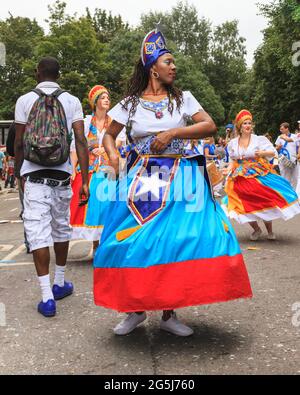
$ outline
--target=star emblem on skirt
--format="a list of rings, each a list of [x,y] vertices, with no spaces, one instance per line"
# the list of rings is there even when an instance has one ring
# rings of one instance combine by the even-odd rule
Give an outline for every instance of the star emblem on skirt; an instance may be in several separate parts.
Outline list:
[[[168,182],[159,178],[160,173],[156,172],[150,176],[144,176],[139,179],[142,184],[141,188],[136,192],[135,197],[136,198],[141,197],[141,201],[142,199],[144,202],[145,197],[147,202],[148,199],[148,193],[151,192],[151,197],[153,196],[157,199],[159,199],[160,195],[161,188],[167,187],[168,183]],[[137,200],[139,199],[134,199]]]

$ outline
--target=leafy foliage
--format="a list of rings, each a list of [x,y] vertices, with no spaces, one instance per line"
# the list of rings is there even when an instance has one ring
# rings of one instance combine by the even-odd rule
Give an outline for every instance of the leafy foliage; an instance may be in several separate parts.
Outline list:
[[[230,21],[215,27],[205,18],[199,16],[195,7],[184,1],[180,1],[167,13],[155,12],[142,16],[139,27],[131,28],[119,15],[115,16],[105,10],[97,9],[93,12],[87,8],[85,15],[66,15],[66,1],[56,0],[49,8],[47,35],[36,21],[21,17],[15,18],[11,17],[4,21],[0,21],[0,40],[7,45],[7,66],[0,69],[0,88],[3,93],[0,97],[0,118],[13,118],[14,104],[18,96],[32,89],[35,85],[34,71],[40,58],[44,56],[54,56],[59,60],[61,67],[61,86],[80,98],[83,102],[85,111],[89,111],[87,96],[89,89],[96,84],[104,84],[112,93],[113,103],[122,98],[129,78],[139,57],[141,43],[146,33],[155,28],[156,23],[160,21],[168,41],[168,45],[174,53],[177,61],[178,77],[177,85],[186,90],[191,90],[203,106],[213,117],[220,126],[231,119],[241,104],[249,103],[250,99],[245,92],[245,86],[252,75],[246,68],[244,39],[239,36],[237,21]]]
[[[256,52],[255,61],[253,68],[253,79],[252,83],[255,88],[253,96],[249,104],[256,116],[256,122],[258,131],[262,133],[269,132],[275,135],[278,130],[279,126],[282,122],[289,122],[294,128],[300,117],[300,97],[299,93],[300,79],[300,65],[296,66],[293,61],[293,44],[298,42],[300,47],[300,7],[299,2],[292,0],[274,0],[272,4],[261,6],[261,12],[269,19],[269,25],[264,34],[264,42]]]

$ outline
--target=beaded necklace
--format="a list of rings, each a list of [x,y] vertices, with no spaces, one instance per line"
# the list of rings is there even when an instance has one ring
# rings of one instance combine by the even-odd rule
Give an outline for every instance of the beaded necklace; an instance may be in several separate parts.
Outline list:
[[[166,98],[158,102],[153,102],[145,100],[141,98],[140,99],[140,103],[143,108],[147,110],[155,113],[155,117],[158,119],[162,119],[164,117],[164,113],[163,112],[167,109],[169,104],[169,100],[167,96]]]

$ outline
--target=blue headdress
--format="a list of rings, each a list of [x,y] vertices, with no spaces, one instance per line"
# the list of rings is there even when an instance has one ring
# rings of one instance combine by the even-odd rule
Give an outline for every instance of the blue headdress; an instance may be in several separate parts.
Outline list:
[[[143,42],[141,50],[141,56],[142,62],[145,68],[149,70],[153,64],[157,61],[159,57],[167,53],[170,53],[166,46],[166,41],[160,29],[158,24],[155,30],[152,31],[147,34]]]

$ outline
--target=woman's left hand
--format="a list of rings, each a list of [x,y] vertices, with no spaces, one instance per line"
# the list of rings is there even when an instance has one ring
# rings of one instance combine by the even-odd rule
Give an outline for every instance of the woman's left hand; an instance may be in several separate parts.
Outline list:
[[[98,148],[96,148],[92,150],[92,154],[97,157],[98,156],[100,156],[100,149]]]
[[[257,157],[261,158],[265,157],[265,152],[260,150],[259,150],[255,151],[256,158]]]
[[[159,133],[154,140],[151,145],[151,151],[155,153],[159,153],[164,151],[174,138],[174,133],[172,129],[169,130],[164,132]]]

